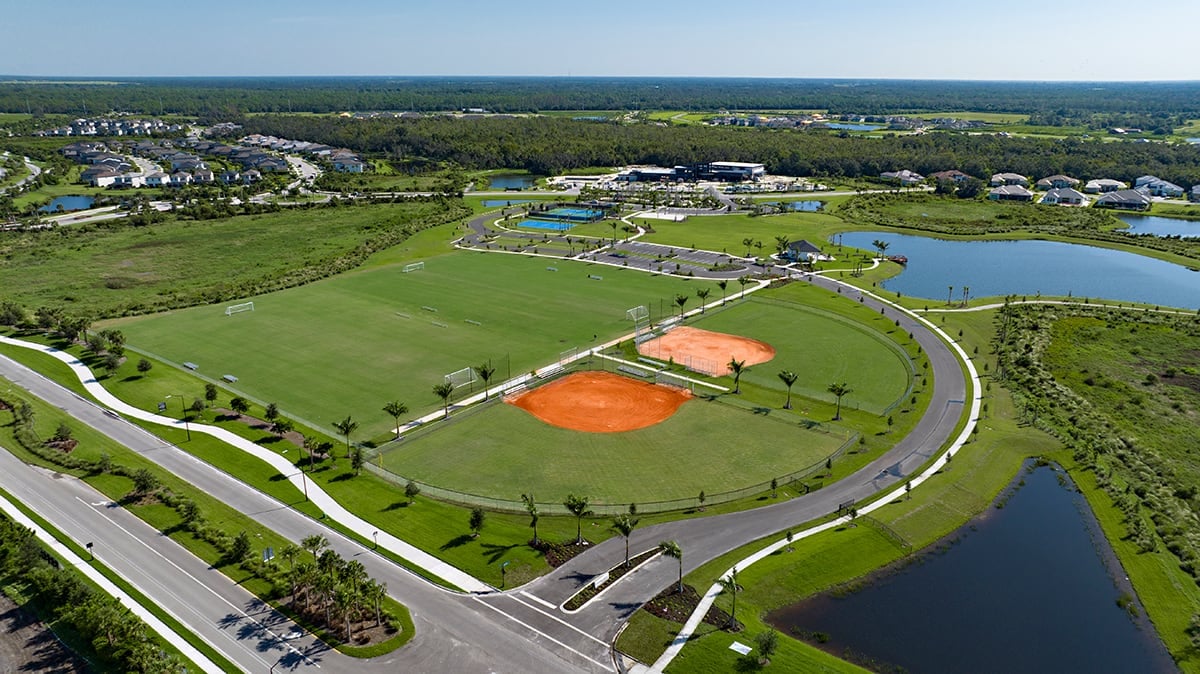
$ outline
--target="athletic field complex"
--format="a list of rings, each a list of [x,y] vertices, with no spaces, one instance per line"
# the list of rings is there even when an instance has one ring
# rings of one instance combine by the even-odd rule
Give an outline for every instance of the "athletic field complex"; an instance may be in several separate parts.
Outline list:
[[[738,396],[726,367],[729,356],[708,354],[709,366],[653,352],[654,338],[668,336],[670,327],[603,349],[597,348],[635,331],[628,309],[646,306],[648,324],[659,325],[679,312],[674,299],[687,296],[686,309],[698,308],[697,290],[707,290],[709,303],[722,297],[715,281],[651,274],[623,268],[513,254],[456,251],[420,260],[366,268],[297,288],[220,305],[212,305],[119,321],[130,347],[196,373],[199,392],[205,379],[261,403],[276,402],[282,414],[339,437],[331,424],[349,414],[360,424],[354,440],[369,441],[371,468],[392,475],[398,484],[415,479],[431,496],[509,506],[527,491],[553,503],[572,493],[588,495],[596,506],[636,503],[659,509],[689,507],[700,490],[715,495],[760,488],[774,478],[801,480],[819,471],[828,459],[853,450],[857,433],[831,420],[829,384],[846,381],[855,391],[842,402],[844,411],[884,416],[908,397],[917,378],[901,335],[888,334],[892,323],[831,295],[824,301],[842,306],[837,312],[810,303],[794,284],[714,307],[686,319],[684,329],[759,344],[761,353],[741,376]],[[393,419],[381,410],[387,401],[400,400],[411,410],[400,421],[439,416],[444,401],[432,391],[448,374],[486,363],[494,368],[491,400],[454,409],[449,417],[406,428],[400,440],[393,440]],[[483,390],[463,376],[450,400],[451,405]],[[499,384],[535,371],[541,375],[501,396]],[[777,374],[784,369],[795,373],[791,409],[783,409],[787,388]],[[252,309],[227,313],[227,307],[253,301]]]

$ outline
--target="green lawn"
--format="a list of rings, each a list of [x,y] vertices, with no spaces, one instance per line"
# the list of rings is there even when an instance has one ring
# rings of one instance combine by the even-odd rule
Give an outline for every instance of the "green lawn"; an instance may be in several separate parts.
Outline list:
[[[558,272],[548,272],[546,260],[512,255],[461,252],[426,259],[425,270],[404,274],[400,266],[377,266],[297,288],[253,298],[255,311],[225,317],[223,305],[198,307],[119,323],[130,344],[174,363],[193,362],[200,366],[199,372],[214,379],[231,373],[240,379],[232,388],[261,401],[276,401],[286,414],[322,429],[349,413],[361,423],[359,437],[371,437],[391,429],[391,420],[380,408],[391,399],[403,400],[416,414],[432,411],[441,403],[431,390],[447,373],[491,360],[498,368],[497,380],[554,362],[560,352],[571,347],[585,348],[629,330],[624,311],[639,304],[656,306],[678,293],[691,294],[706,283],[557,260]]]
[[[742,376],[742,381],[777,390],[783,396],[787,388],[777,376],[780,371],[790,370],[799,376],[792,389],[793,395],[824,400],[833,400],[826,387],[835,382],[847,382],[854,391],[842,401],[844,406],[878,414],[902,400],[911,385],[912,364],[901,348],[882,334],[858,322],[801,303],[790,293],[774,292],[772,297],[751,297],[747,301],[697,318],[690,324],[697,328],[749,337],[768,343],[776,349],[776,356],[769,362],[750,367]],[[895,328],[888,320],[874,327],[883,332]],[[869,318],[864,310],[861,320]]]
[[[695,399],[684,404],[671,419],[645,429],[619,433],[583,433],[551,426],[518,408],[504,403],[493,403],[489,409],[438,428],[418,438],[387,447],[384,466],[400,475],[445,488],[515,501],[520,494],[533,490],[555,501],[570,493],[587,494],[598,504],[636,502],[640,504],[673,499],[692,499],[702,490],[711,495],[761,483],[819,463],[849,439],[843,430],[827,427],[816,430],[805,430],[798,415],[775,414],[767,417],[716,401]]]
[[[654,231],[645,236],[644,241],[721,251],[736,255],[748,254],[742,239],[750,238],[763,243],[763,250],[751,249],[752,254],[763,255],[775,252],[775,236],[786,236],[793,241],[807,239],[823,247],[829,236],[846,228],[846,223],[837,217],[823,213],[789,213],[769,216],[732,215],[691,217],[682,222],[648,219],[634,219],[637,223],[650,226]]]

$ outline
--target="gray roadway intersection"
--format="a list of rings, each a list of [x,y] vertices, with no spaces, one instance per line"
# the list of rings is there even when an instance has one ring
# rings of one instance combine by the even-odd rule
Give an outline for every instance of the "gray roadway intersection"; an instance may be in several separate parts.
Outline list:
[[[364,663],[313,646],[305,647],[311,661],[292,655],[285,664],[297,668],[319,665],[324,670],[467,672],[613,671],[610,644],[630,615],[677,577],[676,560],[656,558],[612,586],[577,613],[570,614],[554,609],[589,581],[623,560],[624,541],[610,539],[522,588],[480,596],[451,593],[434,586],[306,516],[262,494],[134,425],[106,415],[101,409],[10,360],[0,356],[0,375],[92,426],[293,541],[315,532],[326,536],[341,555],[362,561],[371,575],[387,583],[390,594],[410,608],[418,629],[415,641],[397,653]],[[950,348],[920,322],[864,294],[863,304],[900,321],[900,328],[913,334],[929,359],[935,383],[930,407],[913,431],[883,455],[853,475],[809,495],[792,498],[767,507],[725,515],[666,523],[634,531],[630,550],[645,551],[665,539],[677,540],[683,549],[685,573],[731,549],[835,511],[840,503],[863,499],[902,480],[930,458],[953,434],[965,405],[966,385],[958,362]],[[196,620],[217,625],[231,618],[227,600],[197,598],[197,603],[210,604],[208,612]],[[818,276],[804,276],[809,281],[859,300],[859,291]],[[248,659],[253,672],[279,645],[273,645]],[[244,640],[258,648],[272,641],[247,628]],[[62,510],[75,497],[65,490],[58,500]],[[204,582],[219,585],[222,580],[208,576]]]

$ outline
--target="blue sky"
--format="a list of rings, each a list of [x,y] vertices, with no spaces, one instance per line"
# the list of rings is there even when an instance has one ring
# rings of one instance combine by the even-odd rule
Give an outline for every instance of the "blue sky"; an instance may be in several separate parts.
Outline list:
[[[0,0],[0,16],[8,27],[27,26],[28,30],[6,30],[0,74],[66,76],[272,75],[435,75],[716,76],[1029,80],[1197,80],[1195,39],[1184,34],[1183,22],[1194,19],[1194,0],[1163,0],[1144,6],[1111,0],[1083,0],[938,3],[867,0],[856,2],[661,0],[642,2],[548,0],[449,0],[418,2],[370,0],[206,0],[202,2],[127,0],[111,5],[81,0]]]

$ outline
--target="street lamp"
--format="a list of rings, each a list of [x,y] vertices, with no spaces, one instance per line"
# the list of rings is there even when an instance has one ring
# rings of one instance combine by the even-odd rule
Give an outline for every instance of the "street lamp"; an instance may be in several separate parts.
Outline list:
[[[373,531],[374,545],[374,549],[378,549],[378,533],[380,533],[376,530],[377,531]]]
[[[191,440],[190,433],[190,428],[186,411],[186,404],[184,396],[180,394],[169,394],[163,399],[168,399],[175,397],[179,399],[181,403],[181,418],[185,426],[185,430],[187,439],[189,442]]]
[[[501,571],[502,579],[501,588],[503,589],[506,584],[506,567],[512,562],[508,561],[504,561],[501,565]]]
[[[88,542],[84,545],[89,554],[89,561],[94,561],[93,542]]]

